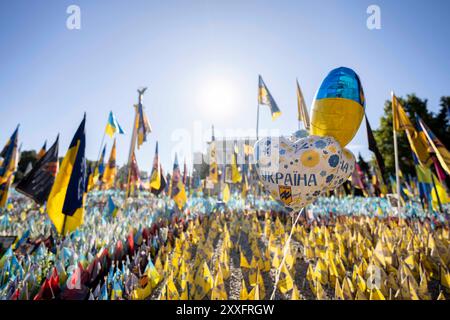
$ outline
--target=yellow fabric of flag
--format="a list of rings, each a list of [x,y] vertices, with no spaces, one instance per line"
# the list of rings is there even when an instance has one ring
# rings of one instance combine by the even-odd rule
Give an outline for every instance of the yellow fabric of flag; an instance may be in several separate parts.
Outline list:
[[[281,114],[281,112],[272,96],[264,82],[261,76],[259,76],[258,97],[258,102],[259,104],[268,106],[270,109],[272,117],[272,121],[278,118]]]
[[[116,139],[114,139],[113,147],[112,147],[109,159],[104,172],[102,180],[104,189],[106,190],[111,189],[114,185],[117,172],[116,161]]]
[[[83,223],[84,216],[85,180],[86,165],[85,158],[85,117],[77,130],[62,163],[60,169],[56,177],[47,202],[47,212],[56,229],[60,234],[65,235],[73,231]]]
[[[305,102],[302,91],[301,92],[300,86],[297,79],[296,85],[297,83],[297,96],[298,116],[298,120],[303,123],[306,130],[309,131],[310,127],[310,119],[308,114],[306,102]]]
[[[210,292],[214,285],[214,281],[208,266],[204,261],[201,268],[199,268],[194,280],[195,291],[194,298],[196,300],[200,300],[204,298]]]
[[[230,200],[230,190],[227,183],[226,182],[223,190],[222,200],[226,203]]]
[[[214,281],[214,284],[211,295],[211,300],[227,300],[228,298],[225,288],[225,286],[223,276],[220,267],[216,275],[216,277]]]
[[[414,153],[417,157],[421,164],[427,167],[432,164],[432,159],[428,151],[428,143],[425,135],[423,131],[418,132],[411,122],[405,111],[395,95],[392,95],[393,124],[395,131],[406,131],[408,140],[411,148]]]
[[[235,183],[239,183],[242,181],[242,177],[237,165],[237,154],[236,150],[235,150],[232,155],[231,171],[232,177],[232,182]]]

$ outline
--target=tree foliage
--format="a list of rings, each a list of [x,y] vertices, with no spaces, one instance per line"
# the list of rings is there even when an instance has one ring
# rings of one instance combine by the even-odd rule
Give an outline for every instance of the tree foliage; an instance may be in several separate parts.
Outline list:
[[[37,159],[36,158],[37,154],[35,150],[27,150],[22,152],[21,151],[20,159],[18,163],[17,170],[15,174],[15,179],[14,181],[16,182],[22,179],[27,168],[30,162],[33,167]]]

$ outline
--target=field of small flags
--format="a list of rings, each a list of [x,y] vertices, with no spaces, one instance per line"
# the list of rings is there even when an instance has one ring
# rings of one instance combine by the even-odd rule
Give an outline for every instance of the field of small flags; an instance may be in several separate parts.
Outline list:
[[[294,216],[280,210],[269,200],[258,199],[255,206],[244,203],[236,197],[225,206],[220,206],[211,198],[190,198],[184,215],[174,215],[175,205],[167,198],[157,198],[149,195],[129,201],[127,209],[118,208],[114,217],[104,195],[94,193],[88,195],[84,225],[64,238],[58,237],[44,210],[18,194],[0,217],[0,235],[18,234],[17,241],[0,258],[0,299],[21,300],[82,299],[100,300],[161,299],[173,300],[232,299],[248,300],[271,299],[370,299],[374,300],[395,299],[447,299],[450,295],[450,245],[448,225],[427,219],[410,218],[396,218],[373,214],[347,214],[343,212],[313,221],[301,216],[289,242]],[[367,201],[366,197],[334,201]],[[109,193],[113,200],[121,194]]]

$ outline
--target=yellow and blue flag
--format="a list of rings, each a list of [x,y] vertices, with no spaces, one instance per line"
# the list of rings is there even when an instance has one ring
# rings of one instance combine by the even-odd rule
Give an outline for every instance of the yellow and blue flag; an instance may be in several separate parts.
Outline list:
[[[107,212],[108,216],[110,216],[114,218],[117,216],[117,212],[119,211],[119,207],[116,205],[111,196],[109,196],[108,199],[108,203]]]
[[[109,159],[107,164],[104,170],[102,181],[104,189],[109,189],[113,187],[114,185],[115,180],[117,172],[116,163],[116,140],[114,139],[113,147],[112,147]]]
[[[109,296],[108,292],[107,283],[105,282],[101,288],[101,292],[99,297],[98,300],[109,300]]]
[[[85,148],[86,144],[85,135],[85,127],[86,115],[85,115],[74,136],[67,152],[63,160],[48,199],[47,206],[48,214],[56,229],[60,234],[64,235],[75,230],[80,225],[83,223],[84,213],[84,200],[86,177],[86,167]]]
[[[439,206],[450,202],[450,198],[447,194],[445,188],[439,181],[430,168],[422,166],[417,159],[413,153],[413,159],[415,163],[416,170],[419,186],[419,190],[421,198],[427,201],[431,205],[433,209],[438,210]]]
[[[161,186],[161,174],[159,162],[158,147],[158,142],[156,142],[155,155],[154,157],[153,164],[150,181],[150,186],[152,190],[159,190]]]
[[[148,263],[145,269],[145,272],[150,280],[150,283],[152,288],[156,288],[161,279],[161,277],[151,260],[149,257],[148,262]]]
[[[270,109],[272,117],[272,120],[274,120],[280,116],[281,112],[271,94],[264,82],[261,76],[262,75],[259,75],[258,96],[258,103],[263,105],[267,105]]]
[[[122,284],[119,280],[115,279],[112,287],[111,294],[111,300],[121,300],[123,296],[123,288]]]
[[[397,98],[393,93],[392,96],[393,123],[395,131],[406,131],[408,140],[411,148],[413,152],[418,159],[421,165],[428,167],[433,163],[431,156],[428,151],[428,144],[424,133],[417,130],[412,123],[409,118],[401,104]]]
[[[86,182],[85,188],[86,187],[85,191],[86,193],[90,191],[94,188],[95,183],[94,182],[94,176],[93,172],[95,169],[93,171],[93,166],[95,167],[95,164],[91,165],[87,165]]]
[[[102,151],[99,161],[98,161],[94,171],[93,180],[94,178],[94,184],[96,184],[99,180],[101,183],[103,176],[103,174],[105,169],[104,162],[106,151],[106,143]]]
[[[144,112],[142,104],[140,104],[136,106],[138,114],[137,115],[136,123],[137,137],[137,145],[138,149],[147,139],[147,136],[152,130],[151,126],[145,113]]]
[[[175,154],[175,159],[173,169],[171,188],[171,197],[175,202],[180,210],[182,209],[187,201],[187,198],[184,185],[181,178],[181,174],[177,156],[177,154]]]
[[[6,203],[8,197],[9,189],[13,181],[15,172],[17,167],[18,157],[18,148],[17,150],[18,142],[18,133],[19,125],[18,125],[7,143],[0,154],[3,159],[0,165],[0,207],[5,207]]]
[[[11,136],[8,140],[4,147],[0,153],[0,157],[4,159],[6,158],[8,151],[11,145],[11,141],[14,141],[16,136],[17,136],[19,127],[21,125],[17,125],[16,129],[15,130]],[[1,162],[0,164],[1,166]]]
[[[417,119],[418,126],[420,131],[424,132],[427,139],[437,157],[442,168],[450,175],[450,153],[445,146],[434,134],[418,115],[416,121]]]
[[[36,160],[39,160],[45,155],[46,151],[46,147],[47,141],[45,141],[44,144],[38,153],[36,157]]]
[[[107,124],[105,129],[105,133],[109,135],[112,138],[116,132],[119,132],[119,134],[123,134],[125,133],[123,129],[121,127],[112,111],[110,111]]]

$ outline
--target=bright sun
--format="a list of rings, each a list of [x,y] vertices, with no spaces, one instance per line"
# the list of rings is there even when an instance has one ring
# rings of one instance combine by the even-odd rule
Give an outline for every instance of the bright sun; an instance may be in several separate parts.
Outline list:
[[[201,109],[205,111],[206,114],[213,117],[225,117],[232,114],[235,109],[235,106],[237,101],[236,97],[237,93],[233,83],[229,79],[219,78],[214,78],[203,84],[199,91],[199,102]]]

